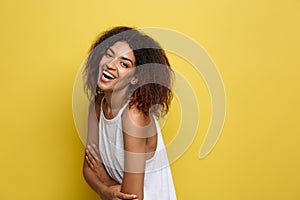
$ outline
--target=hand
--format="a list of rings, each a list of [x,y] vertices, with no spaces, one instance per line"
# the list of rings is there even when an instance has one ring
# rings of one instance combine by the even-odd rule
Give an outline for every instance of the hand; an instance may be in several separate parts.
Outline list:
[[[116,185],[108,187],[106,193],[105,192],[106,196],[104,197],[100,197],[104,199],[102,200],[124,200],[128,199],[133,200],[138,200],[137,197],[137,195],[129,194],[127,194],[120,192],[121,188],[121,185]]]
[[[100,178],[100,170],[99,170],[101,166],[101,162],[99,156],[98,157],[99,153],[95,144],[91,145],[93,146],[87,145],[86,152],[86,154],[85,158],[90,168],[94,171],[96,175]]]
[[[100,155],[96,145],[95,144],[91,145],[93,146],[87,145],[86,154],[85,158],[89,166],[99,178],[101,179],[101,169],[103,166],[100,160],[98,155]],[[108,186],[106,190],[101,197],[104,200],[124,200],[128,199],[133,200],[138,200],[137,197],[137,195],[127,194],[120,192],[121,188],[121,185],[117,184],[118,185]]]

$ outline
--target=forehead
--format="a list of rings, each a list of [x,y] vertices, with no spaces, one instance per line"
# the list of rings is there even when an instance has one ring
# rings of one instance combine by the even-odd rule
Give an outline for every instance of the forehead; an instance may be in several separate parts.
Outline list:
[[[117,42],[110,47],[117,56],[122,56],[126,55],[132,57],[130,58],[134,58],[133,50],[132,50],[127,42],[121,41],[119,41]]]

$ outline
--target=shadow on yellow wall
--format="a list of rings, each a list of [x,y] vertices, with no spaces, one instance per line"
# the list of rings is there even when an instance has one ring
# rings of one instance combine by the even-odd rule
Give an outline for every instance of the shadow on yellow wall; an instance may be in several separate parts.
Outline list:
[[[1,101],[0,108],[1,123],[0,130],[2,137],[0,146],[1,162],[0,199],[98,199],[84,181],[81,172],[84,147],[75,129],[72,113],[72,92],[74,80],[81,64],[87,54],[87,49],[98,33],[114,25],[126,25],[140,27],[159,27],[173,29],[190,36],[205,48],[218,67],[226,89],[227,104],[225,125],[221,137],[213,151],[205,158],[199,161],[198,152],[210,123],[211,109],[210,96],[203,80],[184,68],[188,63],[169,53],[172,65],[197,85],[196,90],[200,112],[200,120],[198,132],[193,142],[181,158],[175,161],[172,166],[178,199],[197,199],[222,200],[284,199],[295,200],[300,198],[299,188],[300,183],[299,134],[299,104],[300,98],[299,69],[300,63],[298,56],[300,43],[298,22],[300,5],[298,1],[289,0],[284,2],[262,1],[208,1],[154,1],[142,3],[135,1],[111,2],[92,1],[88,2],[70,1],[40,1],[3,1],[0,10],[1,20],[0,77]],[[173,110],[168,123],[164,128],[166,141],[171,141],[178,127],[172,125],[180,120],[175,117],[179,109],[174,101]]]

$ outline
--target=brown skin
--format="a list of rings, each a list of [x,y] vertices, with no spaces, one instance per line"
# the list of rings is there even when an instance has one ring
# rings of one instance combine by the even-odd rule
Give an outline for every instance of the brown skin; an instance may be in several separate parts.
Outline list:
[[[123,133],[124,148],[125,152],[124,174],[121,187],[121,192],[128,194],[136,194],[138,199],[143,200],[144,177],[145,165],[146,160],[151,158],[156,150],[157,142],[157,136],[154,122],[150,116],[146,116],[140,111],[134,107],[125,110],[123,114],[122,121],[123,130],[129,131]],[[106,117],[113,116],[112,110],[107,100],[103,102],[103,111]],[[148,137],[149,133],[151,133],[151,137]]]
[[[95,105],[91,104],[89,115],[89,132],[90,136],[88,138],[90,142],[94,142],[93,144],[87,146],[83,170],[84,176],[87,182],[94,191],[104,200],[140,199],[143,200],[144,173],[145,161],[153,156],[155,150],[157,145],[157,138],[156,134],[151,134],[151,137],[143,136],[144,131],[142,132],[138,129],[130,128],[131,133],[129,134],[123,133],[124,139],[124,147],[127,152],[125,155],[125,170],[122,185],[112,179],[108,174],[103,164],[98,157],[99,154],[98,149],[97,138],[94,139],[91,135],[95,135],[96,131],[91,132],[96,123],[98,123],[100,112],[100,103],[102,98],[99,98]],[[131,127],[137,126],[142,127],[150,127],[151,131],[146,131],[153,133],[155,126],[149,116],[146,116],[137,109],[131,108],[124,112],[123,123],[130,124]],[[103,109],[105,116],[113,116],[109,108],[105,100],[103,104]],[[96,118],[94,117],[92,107],[95,107],[96,113],[95,112]],[[132,155],[131,153],[142,153],[141,155],[137,156]],[[97,131],[99,129],[95,127]],[[139,134],[142,137],[138,137]]]
[[[125,155],[125,170],[123,178],[122,186],[121,191],[126,193],[130,193],[137,194],[139,199],[143,199],[144,178],[145,164],[147,158],[146,156],[149,149],[149,145],[154,138],[147,138],[143,129],[137,129],[133,130],[132,127],[130,133],[123,132],[124,145]],[[130,125],[129,119],[131,122],[132,126],[144,127],[148,125],[151,121],[150,116],[145,116],[142,112],[132,106],[126,113],[127,117],[123,117],[123,124]],[[154,151],[151,148],[150,151]]]
[[[122,181],[121,192],[128,194],[136,194],[138,199],[143,200],[144,179],[144,175],[147,156],[147,150],[153,151],[156,149],[156,145],[151,145],[154,149],[149,149],[152,139],[156,141],[156,132],[153,120],[151,120],[151,116],[147,115],[133,104],[122,114],[122,124],[124,147],[124,175]],[[107,51],[100,61],[99,66],[99,77],[98,86],[104,93],[104,99],[102,107],[104,114],[107,119],[112,119],[128,99],[127,93],[130,86],[136,84],[139,80],[133,75],[136,68],[135,63],[135,57],[132,50],[129,45],[129,44],[123,41],[119,41],[112,45]],[[106,73],[115,78],[111,79],[106,78],[105,73]],[[150,138],[148,134],[152,129],[152,135],[155,135],[155,137]]]
[[[157,138],[155,125],[149,111],[159,116],[168,112],[172,94],[170,88],[172,71],[164,52],[154,40],[140,33],[136,30],[125,27],[118,27],[104,33],[92,46],[87,62],[85,70],[86,83],[85,88],[91,99],[97,99],[98,104],[94,108],[100,108],[99,99],[99,93],[95,94],[95,90],[105,94],[102,108],[105,115],[108,119],[112,118],[124,104],[128,100],[130,100],[128,109],[124,114],[125,116],[122,121],[125,156],[125,161],[124,165],[125,169],[121,186],[110,178],[101,162],[96,156],[97,150],[87,151],[84,167],[84,175],[89,185],[104,199],[117,199],[136,198],[132,196],[123,196],[127,194],[136,194],[139,199],[143,199],[144,178],[145,164],[146,160],[152,157],[156,149],[157,143]],[[87,144],[97,144],[95,149],[99,149],[97,137],[98,131],[98,127],[93,127],[94,131],[89,131],[89,135],[95,135],[96,140],[89,139]],[[103,41],[112,36],[122,32],[122,34],[113,38],[106,43]],[[150,66],[144,68],[139,66],[152,63]],[[107,72],[114,79],[107,79]],[[113,99],[114,101],[114,106],[110,106]],[[97,124],[98,120],[94,120],[93,124]],[[161,64],[155,66],[153,63]],[[161,108],[155,106],[160,104]],[[96,116],[99,118],[99,111]],[[89,125],[92,124],[89,118]],[[124,32],[130,30],[134,32]],[[146,84],[148,83],[158,83],[156,84]],[[112,97],[114,90],[114,99]]]
[[[100,113],[100,109],[99,100],[95,104],[91,103],[89,110],[89,127],[88,144],[93,144],[88,146],[86,150],[84,163],[83,168],[83,174],[86,181],[95,192],[104,200],[113,200],[132,199],[136,199],[136,195],[121,193],[121,185],[117,182],[110,178],[103,164],[100,160],[98,156],[99,155],[97,149],[98,149],[97,134],[98,126],[97,126]],[[98,99],[101,100],[101,98]]]
[[[107,91],[109,84],[99,85],[99,62],[105,61],[103,59],[109,59],[111,54],[116,59],[118,56],[107,49],[112,48],[117,42],[126,42],[133,51],[134,59],[131,59],[136,68],[134,76],[137,78],[137,84],[133,84],[129,87],[126,95],[130,100],[129,107],[134,106],[148,116],[149,111],[158,117],[167,114],[171,100],[173,95],[171,90],[173,73],[165,53],[158,43],[148,36],[143,34],[136,29],[128,27],[119,26],[108,30],[98,37],[92,45],[90,49],[84,71],[85,87],[85,91],[92,101],[93,100],[98,98],[99,92],[97,95],[96,91]],[[111,63],[114,67],[119,58],[108,63]],[[118,68],[125,63],[119,62]],[[122,60],[128,64],[127,60]],[[129,64],[129,68],[133,67]],[[149,83],[157,83],[155,84],[147,84]],[[113,50],[117,50],[114,47]]]

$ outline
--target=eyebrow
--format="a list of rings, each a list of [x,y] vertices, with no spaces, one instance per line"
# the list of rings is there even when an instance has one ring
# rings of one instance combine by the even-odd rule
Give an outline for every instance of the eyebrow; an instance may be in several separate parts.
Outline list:
[[[122,56],[121,55],[121,59],[126,60],[130,62],[131,62],[132,65],[134,65],[133,61],[130,59],[126,57]],[[114,54],[116,53],[109,47],[108,50],[109,50]]]
[[[126,57],[120,57],[124,60],[125,60],[129,61],[132,65],[134,65],[131,59],[130,59]]]

